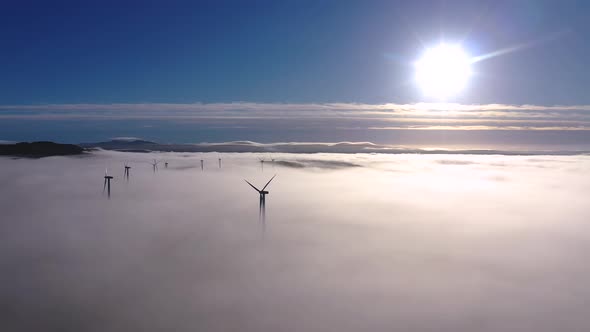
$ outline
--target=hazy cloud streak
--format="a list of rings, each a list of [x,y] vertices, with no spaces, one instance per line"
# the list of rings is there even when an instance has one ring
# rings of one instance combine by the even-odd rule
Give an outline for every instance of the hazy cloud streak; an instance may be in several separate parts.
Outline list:
[[[383,125],[359,126],[366,129],[387,128],[404,129],[479,130],[590,130],[590,105],[562,105],[546,106],[542,105],[476,104],[423,103],[411,104],[397,104],[393,103],[377,104],[348,103],[266,103],[237,102],[233,103],[192,103],[182,104],[160,103],[110,104],[55,104],[33,105],[0,105],[0,119],[27,120],[82,120],[86,119],[109,120],[192,120],[215,119],[228,120],[263,119],[333,119],[383,122]]]

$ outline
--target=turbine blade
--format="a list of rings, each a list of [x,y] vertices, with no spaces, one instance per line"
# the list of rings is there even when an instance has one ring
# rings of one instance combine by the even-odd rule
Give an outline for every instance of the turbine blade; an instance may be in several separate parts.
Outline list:
[[[260,190],[256,188],[256,187],[246,180],[243,180],[246,182],[253,188],[258,192],[260,192]]]
[[[276,173],[267,183],[263,188],[262,191],[266,190],[265,189],[276,176]]]
[[[103,194],[106,188],[107,183],[107,179],[105,177],[103,188]]]

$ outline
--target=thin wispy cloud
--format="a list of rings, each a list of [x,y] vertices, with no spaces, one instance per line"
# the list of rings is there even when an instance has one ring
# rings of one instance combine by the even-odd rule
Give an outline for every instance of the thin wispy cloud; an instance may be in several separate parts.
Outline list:
[[[521,105],[507,104],[468,104],[446,103],[418,103],[408,104],[386,103],[379,104],[357,103],[265,103],[243,102],[234,102],[230,103],[122,103],[100,104],[85,103],[73,104],[40,104],[18,105],[0,105],[0,110],[63,111],[163,111],[243,111],[351,111],[355,110],[362,111],[590,111],[590,105],[541,105],[525,104]]]
[[[363,129],[478,130],[590,130],[590,105],[550,105],[473,104],[431,103],[401,104],[390,103],[378,104],[354,103],[267,103],[236,102],[232,103],[130,103],[108,104],[53,104],[31,105],[0,105],[0,119],[37,120],[98,119],[105,120],[132,119],[179,120],[228,119],[332,119],[361,121],[359,128]],[[362,121],[369,121],[372,123],[363,125]]]
[[[452,126],[446,125],[416,125],[412,126],[400,126],[378,127],[369,127],[368,130],[471,130],[475,131],[488,130],[534,130],[541,131],[545,130],[552,131],[567,131],[590,130],[590,127],[584,126],[561,127],[557,126],[538,127],[532,126],[493,126],[477,125],[473,126],[457,125]]]

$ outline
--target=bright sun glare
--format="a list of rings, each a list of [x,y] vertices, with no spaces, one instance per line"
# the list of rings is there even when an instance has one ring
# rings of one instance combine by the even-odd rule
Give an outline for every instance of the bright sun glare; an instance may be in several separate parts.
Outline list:
[[[425,95],[441,99],[445,99],[455,95],[463,89],[467,82],[471,73],[471,59],[459,45],[446,44],[442,43],[433,48],[429,48],[415,64],[416,72],[415,78],[417,83],[423,91]]]

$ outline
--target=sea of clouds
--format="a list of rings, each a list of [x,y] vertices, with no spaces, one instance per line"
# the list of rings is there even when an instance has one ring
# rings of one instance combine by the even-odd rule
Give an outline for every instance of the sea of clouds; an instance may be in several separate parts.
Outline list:
[[[134,153],[98,151],[83,156],[34,159],[0,158],[0,330],[5,331],[490,331],[586,331],[590,323],[588,313],[590,269],[586,257],[590,247],[590,192],[590,156],[541,156],[378,154]],[[276,173],[266,200],[266,228],[264,233],[258,219],[258,194],[244,182],[244,178],[260,188]],[[105,168],[114,176],[111,199],[102,193]],[[124,162],[132,166],[129,182],[122,177]],[[153,158],[162,161],[156,173],[149,163]],[[263,172],[258,158],[267,158]]]

